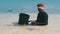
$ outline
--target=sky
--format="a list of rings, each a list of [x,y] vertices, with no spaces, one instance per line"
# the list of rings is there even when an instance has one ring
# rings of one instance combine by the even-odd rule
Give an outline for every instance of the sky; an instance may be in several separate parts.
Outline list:
[[[56,14],[60,13],[60,0],[0,0],[0,12],[8,12],[9,9],[10,11],[10,9],[15,11],[18,12],[23,12],[36,13],[37,11],[37,6],[35,6],[39,3],[43,3],[46,7],[45,11],[48,13],[58,13]]]

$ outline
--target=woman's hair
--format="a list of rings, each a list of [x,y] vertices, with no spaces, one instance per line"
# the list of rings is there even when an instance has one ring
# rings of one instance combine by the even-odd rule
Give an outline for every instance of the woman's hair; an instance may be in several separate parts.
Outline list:
[[[37,7],[44,7],[44,4],[40,3],[39,4],[38,2]]]

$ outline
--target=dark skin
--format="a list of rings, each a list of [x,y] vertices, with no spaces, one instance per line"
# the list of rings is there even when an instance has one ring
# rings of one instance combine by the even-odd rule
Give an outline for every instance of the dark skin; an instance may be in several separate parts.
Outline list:
[[[38,8],[39,13],[40,13],[45,10]]]

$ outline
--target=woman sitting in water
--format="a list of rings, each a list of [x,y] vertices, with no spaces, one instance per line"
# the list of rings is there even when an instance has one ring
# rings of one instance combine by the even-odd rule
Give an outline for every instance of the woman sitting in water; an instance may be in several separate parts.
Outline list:
[[[38,19],[34,21],[32,20],[31,19],[32,25],[47,25],[48,23],[48,14],[45,12],[44,11],[45,8],[43,4],[39,3],[38,5],[37,3],[37,7],[39,12],[37,18]]]

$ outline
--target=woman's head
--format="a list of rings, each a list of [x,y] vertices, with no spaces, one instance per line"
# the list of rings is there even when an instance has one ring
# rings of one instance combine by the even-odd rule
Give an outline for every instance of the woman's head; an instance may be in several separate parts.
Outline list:
[[[37,8],[44,10],[45,8],[44,4],[40,3],[38,3],[37,6]]]
[[[37,6],[39,12],[43,12],[45,8],[44,4],[40,3],[38,3]]]

